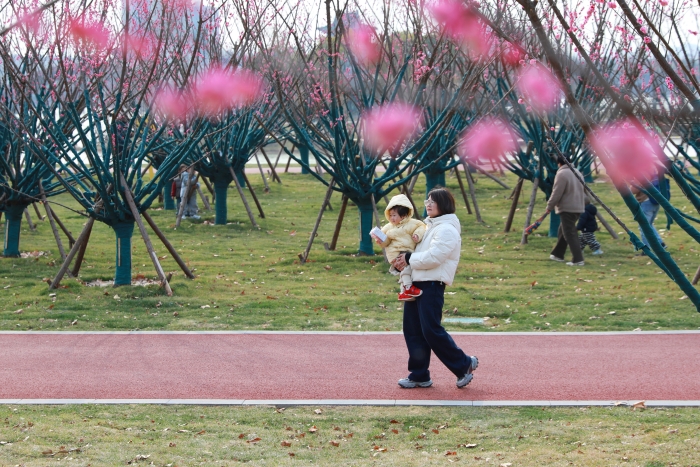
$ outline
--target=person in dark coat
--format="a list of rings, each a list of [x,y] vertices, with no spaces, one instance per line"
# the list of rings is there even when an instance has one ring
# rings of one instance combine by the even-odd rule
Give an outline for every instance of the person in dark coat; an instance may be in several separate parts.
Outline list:
[[[600,244],[596,238],[595,233],[598,229],[598,225],[596,221],[597,208],[586,198],[586,203],[584,211],[581,215],[577,224],[577,230],[581,232],[579,238],[582,251],[587,246],[589,246],[593,255],[599,255],[604,254]]]

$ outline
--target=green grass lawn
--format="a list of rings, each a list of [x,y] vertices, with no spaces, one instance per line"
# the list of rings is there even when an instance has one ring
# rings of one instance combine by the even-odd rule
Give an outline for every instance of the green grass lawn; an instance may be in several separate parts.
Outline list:
[[[375,465],[379,466],[418,465],[551,466],[599,466],[622,465],[651,467],[700,465],[700,411],[696,409],[668,409],[634,410],[625,407],[603,408],[472,408],[289,407],[285,410],[271,407],[132,406],[89,405],[85,406],[0,406],[0,466],[93,466],[140,465],[173,466],[282,465]]]
[[[174,296],[168,297],[156,287],[87,287],[77,280],[65,278],[52,297],[45,280],[54,276],[61,262],[47,221],[39,222],[37,232],[30,232],[24,224],[21,241],[22,252],[43,251],[49,255],[32,258],[0,258],[0,330],[223,330],[227,329],[397,331],[401,330],[401,304],[395,299],[399,287],[378,250],[375,257],[358,257],[358,216],[356,207],[349,205],[336,251],[325,251],[322,243],[330,241],[340,206],[340,195],[333,195],[333,210],[326,212],[307,264],[300,265],[297,255],[305,249],[326,188],[308,175],[284,174],[282,185],[273,183],[269,194],[263,194],[261,177],[252,177],[267,217],[259,220],[261,230],[252,229],[235,190],[229,190],[229,225],[213,226],[213,212],[204,211],[202,221],[186,221],[174,231],[174,212],[155,209],[150,213],[198,277],[188,281],[169,256],[162,261],[165,270],[175,272],[172,282]],[[447,324],[450,330],[553,331],[699,329],[700,316],[681,290],[646,257],[635,256],[627,239],[613,240],[604,230],[597,235],[606,254],[599,256],[586,255],[586,266],[574,268],[547,259],[555,240],[547,237],[547,225],[543,225],[524,247],[519,244],[530,185],[525,184],[512,232],[502,232],[511,193],[485,178],[477,176],[477,194],[485,224],[478,224],[464,207],[455,178],[448,178],[448,186],[457,196],[463,229],[462,257],[455,282],[446,292],[445,317],[488,317],[484,325]],[[115,243],[112,231],[99,222],[94,229],[79,280],[111,279],[114,273]],[[683,271],[692,277],[700,261],[698,247],[676,226],[662,234]],[[595,182],[594,189],[635,232],[636,225],[610,184]],[[156,277],[141,240],[135,235],[133,252],[134,276]],[[77,238],[85,219],[59,205],[54,208]],[[544,211],[543,195],[539,196],[534,215]],[[159,256],[168,254],[152,235]],[[69,198],[61,197],[56,201],[76,208]],[[420,201],[424,186],[416,185],[416,200]],[[665,229],[665,215],[657,219],[657,228]],[[506,181],[513,187],[516,179],[509,175]],[[379,211],[387,204],[380,199]],[[682,197],[674,192],[674,201]]]

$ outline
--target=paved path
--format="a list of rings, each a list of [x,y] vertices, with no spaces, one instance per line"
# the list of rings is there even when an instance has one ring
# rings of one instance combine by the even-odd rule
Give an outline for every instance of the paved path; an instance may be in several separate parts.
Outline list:
[[[413,402],[451,404],[525,403],[566,405],[566,401],[596,401],[608,404],[618,401],[679,401],[680,405],[697,405],[700,400],[700,332],[669,333],[454,333],[455,340],[467,353],[479,356],[480,365],[470,386],[458,391],[454,378],[435,357],[432,364],[434,387],[427,389],[400,389],[395,382],[406,374],[406,351],[401,333],[89,333],[0,333],[0,402],[36,402],[40,399],[65,400],[94,400],[127,399],[177,401],[193,399],[222,400],[230,403],[303,400],[330,401],[339,404],[359,400],[390,404]]]

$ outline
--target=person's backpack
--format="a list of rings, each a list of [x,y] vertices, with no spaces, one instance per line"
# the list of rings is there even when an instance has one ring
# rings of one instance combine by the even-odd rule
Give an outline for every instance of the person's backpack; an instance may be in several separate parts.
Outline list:
[[[176,183],[177,182],[173,181],[171,187],[171,192],[170,190],[171,197],[175,198],[176,197],[176,193],[177,189]]]

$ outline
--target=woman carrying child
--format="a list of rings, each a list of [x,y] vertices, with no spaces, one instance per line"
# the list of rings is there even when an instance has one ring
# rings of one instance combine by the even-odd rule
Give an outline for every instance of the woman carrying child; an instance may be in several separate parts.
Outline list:
[[[409,376],[399,380],[398,385],[404,388],[427,387],[432,385],[429,369],[431,350],[457,378],[456,384],[458,388],[464,387],[472,381],[474,371],[478,365],[478,359],[474,356],[468,356],[459,348],[441,324],[445,285],[452,285],[460,257],[461,245],[461,226],[455,213],[455,199],[446,188],[436,188],[431,190],[425,203],[427,213],[429,217],[425,219],[427,230],[422,240],[418,243],[414,252],[399,255],[393,263],[394,267],[400,271],[410,265],[412,271],[413,285],[423,292],[413,301],[408,301],[404,303],[403,332],[409,355],[408,366]]]

